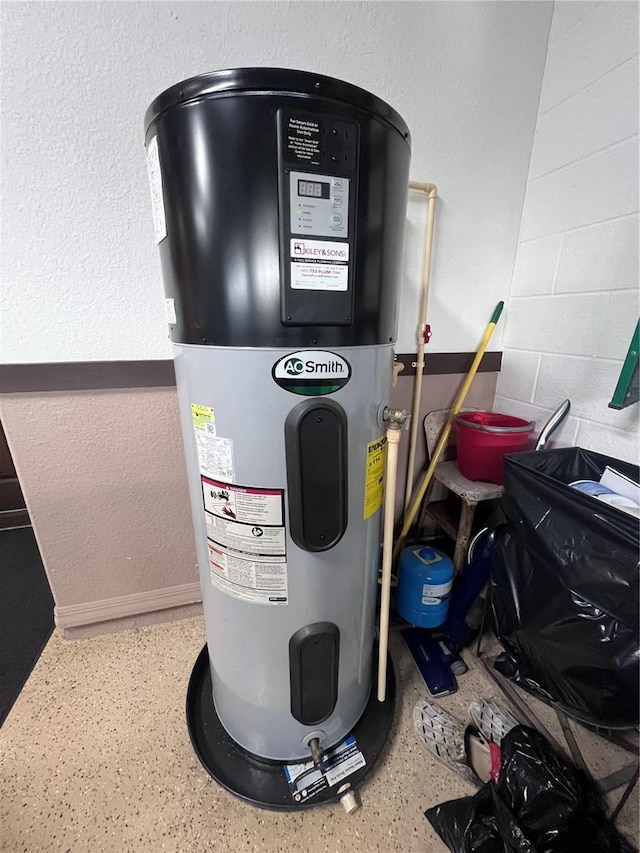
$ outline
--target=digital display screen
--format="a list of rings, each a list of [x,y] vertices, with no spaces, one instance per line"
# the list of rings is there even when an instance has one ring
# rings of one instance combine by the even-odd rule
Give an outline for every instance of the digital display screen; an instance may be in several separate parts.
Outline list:
[[[302,197],[329,199],[330,197],[330,184],[326,182],[316,182],[298,179],[298,195]]]

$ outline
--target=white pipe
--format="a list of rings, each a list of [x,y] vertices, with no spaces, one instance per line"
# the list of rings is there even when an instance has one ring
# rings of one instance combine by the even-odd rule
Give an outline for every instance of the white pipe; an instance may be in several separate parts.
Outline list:
[[[423,270],[423,286],[422,290],[417,331],[416,373],[414,383],[410,430],[409,451],[407,469],[404,507],[405,513],[410,503],[413,491],[416,451],[420,417],[421,392],[424,367],[424,358],[425,342],[424,337],[427,315],[431,262],[437,193],[437,185],[430,183],[410,182],[408,188],[425,192],[428,197],[428,209]]]
[[[400,438],[400,430],[397,426],[388,428],[386,435],[387,439],[387,454],[385,478],[385,487],[381,596],[379,639],[378,680],[377,697],[380,702],[384,702],[386,695],[386,683],[389,625],[389,618],[393,545],[398,449]]]

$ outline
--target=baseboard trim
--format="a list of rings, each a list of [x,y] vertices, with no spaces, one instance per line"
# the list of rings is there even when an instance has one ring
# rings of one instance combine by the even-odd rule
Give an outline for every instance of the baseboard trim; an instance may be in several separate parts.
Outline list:
[[[25,507],[20,509],[4,510],[0,512],[0,530],[5,530],[9,529],[22,528],[31,526],[30,517]]]
[[[55,625],[61,629],[76,628],[103,622],[199,603],[201,599],[200,583],[190,583],[178,586],[143,592],[75,605],[58,606],[54,608]]]

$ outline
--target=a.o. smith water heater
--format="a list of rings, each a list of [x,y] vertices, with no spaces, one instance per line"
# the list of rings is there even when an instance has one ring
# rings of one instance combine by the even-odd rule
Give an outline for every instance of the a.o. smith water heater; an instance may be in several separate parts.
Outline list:
[[[193,743],[208,770],[230,789],[258,803],[286,807],[250,779],[277,762],[307,761],[358,730],[366,758],[367,740],[383,743],[393,710],[382,719],[372,689],[384,466],[384,412],[391,390],[410,155],[410,135],[402,118],[387,104],[360,88],[324,76],[291,70],[248,68],[204,74],[168,89],[153,102],[146,115],[146,141],[156,237],[160,253],[177,383],[205,615],[208,653],[194,671],[190,727]]]

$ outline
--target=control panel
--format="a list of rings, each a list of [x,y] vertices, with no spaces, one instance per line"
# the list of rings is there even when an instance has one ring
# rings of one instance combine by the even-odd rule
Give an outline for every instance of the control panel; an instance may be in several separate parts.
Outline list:
[[[293,171],[289,173],[290,191],[290,221],[292,234],[310,235],[343,238],[348,238],[349,200],[349,182],[348,178]]]
[[[356,208],[359,143],[359,127],[356,122],[321,112],[280,110],[278,115],[280,241],[280,267],[282,283],[282,322],[286,325],[345,325],[353,322],[353,290],[355,278]]]

